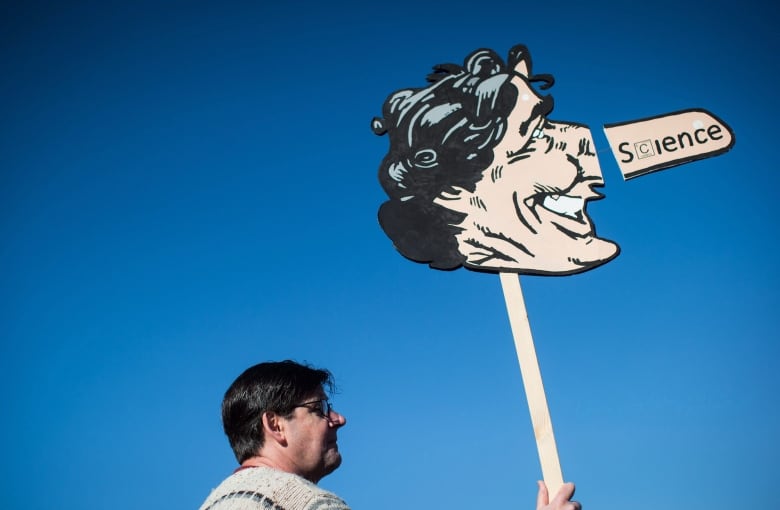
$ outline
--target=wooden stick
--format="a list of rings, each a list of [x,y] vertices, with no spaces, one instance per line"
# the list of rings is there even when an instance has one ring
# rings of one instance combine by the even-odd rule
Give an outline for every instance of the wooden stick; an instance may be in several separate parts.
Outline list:
[[[527,314],[518,275],[511,273],[499,273],[512,331],[535,436],[543,477],[548,489],[550,500],[555,496],[563,483],[563,478],[553,432],[551,420]]]

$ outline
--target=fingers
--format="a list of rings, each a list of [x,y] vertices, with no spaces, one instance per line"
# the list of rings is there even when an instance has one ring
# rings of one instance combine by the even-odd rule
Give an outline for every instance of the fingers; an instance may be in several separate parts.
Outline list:
[[[538,482],[539,487],[539,491],[537,499],[537,510],[582,510],[582,505],[576,501],[570,501],[575,491],[575,487],[573,483],[567,483],[563,484],[552,501],[549,501],[549,497],[548,490],[544,482]]]
[[[537,510],[542,510],[549,502],[549,497],[548,490],[545,483],[542,481],[537,481],[538,486],[537,505]]]
[[[552,502],[552,503],[556,503],[561,504],[571,499],[574,494],[575,490],[575,484],[568,482],[570,483],[564,483],[559,490]]]

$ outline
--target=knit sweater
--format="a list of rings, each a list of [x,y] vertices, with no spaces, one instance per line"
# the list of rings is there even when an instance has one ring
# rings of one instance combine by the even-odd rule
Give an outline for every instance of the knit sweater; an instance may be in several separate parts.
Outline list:
[[[239,470],[224,480],[218,487],[214,489],[199,510],[350,510],[346,503],[337,496],[296,475],[265,467],[253,467]]]

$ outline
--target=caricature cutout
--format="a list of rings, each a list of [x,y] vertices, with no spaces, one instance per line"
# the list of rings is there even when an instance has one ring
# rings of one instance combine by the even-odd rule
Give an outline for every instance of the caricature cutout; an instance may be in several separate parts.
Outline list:
[[[379,222],[402,255],[437,269],[467,269],[499,273],[519,361],[544,479],[552,495],[563,483],[548,407],[517,274],[562,275],[578,273],[602,265],[617,256],[619,249],[616,243],[598,237],[586,210],[588,202],[602,197],[594,189],[604,185],[590,130],[581,124],[548,120],[553,107],[552,97],[538,93],[532,85],[540,81],[542,91],[552,86],[552,76],[532,74],[528,48],[518,44],[510,52],[507,66],[493,50],[479,49],[466,58],[463,66],[448,64],[435,66],[426,88],[400,90],[386,99],[382,118],[375,118],[371,126],[377,135],[388,134],[391,146],[379,169],[379,179],[390,200],[380,206]],[[695,109],[605,126],[605,133],[625,179],[729,151],[735,140],[729,127],[706,110]]]
[[[403,256],[438,269],[455,269],[461,266],[479,271],[550,275],[562,275],[582,272],[608,262],[620,252],[616,243],[598,237],[586,209],[588,201],[603,197],[593,189],[604,185],[590,130],[581,124],[548,120],[554,100],[537,92],[533,85],[540,82],[543,91],[553,84],[553,76],[532,74],[530,54],[525,46],[519,44],[510,51],[508,65],[491,49],[479,49],[466,58],[463,66],[448,64],[435,66],[426,88],[400,90],[386,99],[382,118],[375,118],[371,126],[376,134],[389,136],[390,148],[381,165],[378,178],[390,199],[379,208],[379,222]]]

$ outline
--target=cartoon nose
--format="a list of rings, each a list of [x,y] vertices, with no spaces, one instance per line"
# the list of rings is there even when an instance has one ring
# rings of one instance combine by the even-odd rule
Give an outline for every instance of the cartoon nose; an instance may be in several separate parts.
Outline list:
[[[583,176],[590,177],[602,177],[602,172],[596,152],[596,149],[590,129],[585,126],[560,122],[551,122],[555,129],[555,134],[553,135],[556,139],[565,143],[564,147],[566,152],[577,161],[582,170]]]

